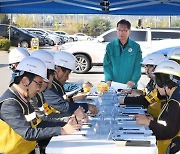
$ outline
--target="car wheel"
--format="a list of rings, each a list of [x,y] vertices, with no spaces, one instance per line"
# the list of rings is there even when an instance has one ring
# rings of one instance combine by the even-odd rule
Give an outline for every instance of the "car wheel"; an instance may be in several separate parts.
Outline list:
[[[53,46],[54,45],[54,41],[52,40],[50,40],[49,43],[50,46]]]
[[[24,48],[28,48],[29,46],[28,42],[26,41],[22,41],[20,44],[20,46]]]
[[[74,39],[73,38],[69,38],[69,42],[74,42]]]
[[[74,72],[79,73],[85,73],[89,71],[91,67],[91,63],[88,57],[82,54],[77,54],[75,55],[76,59],[76,69],[75,67],[76,71]]]
[[[87,38],[88,41],[92,40],[90,39],[92,38]]]

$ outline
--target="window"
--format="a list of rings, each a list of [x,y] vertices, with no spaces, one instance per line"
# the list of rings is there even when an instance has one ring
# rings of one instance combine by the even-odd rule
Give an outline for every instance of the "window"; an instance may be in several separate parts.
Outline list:
[[[6,36],[8,33],[8,28],[6,26],[2,25],[0,27],[0,35],[2,36]]]
[[[134,31],[132,30],[130,34],[130,38],[135,41],[147,41],[147,32],[145,31]]]
[[[152,40],[156,40],[171,39],[180,39],[180,33],[176,32],[152,32]]]
[[[11,34],[14,35],[19,35],[19,32],[16,28],[12,27],[11,28]]]
[[[85,36],[85,35],[81,33],[78,33],[75,35],[80,36]]]
[[[146,37],[147,33],[146,31],[131,31],[130,36],[131,39],[135,41],[147,41]],[[108,42],[112,41],[117,38],[117,31],[113,31],[109,33],[104,36],[104,42]]]
[[[117,31],[113,31],[109,33],[104,36],[104,41],[102,42],[110,42],[117,38]]]
[[[43,35],[41,34],[43,33],[35,31],[34,33],[39,35]]]
[[[63,32],[58,32],[62,35],[67,35]]]

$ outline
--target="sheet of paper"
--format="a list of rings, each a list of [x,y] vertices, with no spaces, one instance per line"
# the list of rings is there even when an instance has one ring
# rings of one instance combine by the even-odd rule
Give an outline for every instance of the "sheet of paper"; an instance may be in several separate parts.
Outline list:
[[[118,89],[131,90],[131,89],[127,87],[127,84],[120,83],[112,81],[111,86],[114,90],[118,91]]]

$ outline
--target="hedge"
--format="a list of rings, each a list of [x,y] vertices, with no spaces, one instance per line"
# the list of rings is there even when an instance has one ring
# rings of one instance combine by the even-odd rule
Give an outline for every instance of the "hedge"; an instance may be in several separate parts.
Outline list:
[[[0,37],[0,50],[3,50],[8,51],[10,47],[10,41],[8,39],[1,36]]]

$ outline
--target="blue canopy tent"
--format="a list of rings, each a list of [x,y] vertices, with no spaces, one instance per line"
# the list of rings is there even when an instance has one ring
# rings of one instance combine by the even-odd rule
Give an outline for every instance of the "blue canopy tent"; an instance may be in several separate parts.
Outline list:
[[[0,0],[0,13],[23,13],[27,14],[34,13],[38,14],[42,13],[53,14],[106,14],[127,15],[180,15],[180,0]]]

